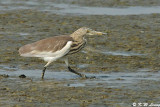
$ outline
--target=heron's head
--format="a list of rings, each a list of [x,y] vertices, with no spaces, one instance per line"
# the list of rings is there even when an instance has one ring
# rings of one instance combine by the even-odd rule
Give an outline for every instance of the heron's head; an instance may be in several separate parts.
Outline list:
[[[77,30],[72,34],[70,35],[75,38],[78,37],[84,37],[84,35],[99,35],[108,34],[106,33],[105,33],[97,31],[91,29],[86,27],[81,27],[83,28],[80,28]]]

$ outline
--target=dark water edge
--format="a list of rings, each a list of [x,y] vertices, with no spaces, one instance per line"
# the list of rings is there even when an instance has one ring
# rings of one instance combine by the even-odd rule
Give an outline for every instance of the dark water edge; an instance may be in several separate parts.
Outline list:
[[[136,15],[147,14],[160,13],[160,6],[130,6],[116,7],[112,7],[104,6],[106,7],[98,6],[85,6],[73,4],[69,2],[65,4],[66,3],[62,3],[52,2],[48,0],[46,1],[35,1],[29,0],[25,1],[17,1],[19,0],[13,1],[8,0],[5,0],[1,1],[0,9],[3,11],[24,10],[27,9],[29,9],[44,12],[48,12],[53,14],[64,15]]]

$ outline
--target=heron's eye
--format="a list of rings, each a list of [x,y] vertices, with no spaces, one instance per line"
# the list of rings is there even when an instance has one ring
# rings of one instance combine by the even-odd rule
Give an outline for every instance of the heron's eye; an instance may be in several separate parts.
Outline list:
[[[87,30],[87,34],[88,33],[91,31]]]

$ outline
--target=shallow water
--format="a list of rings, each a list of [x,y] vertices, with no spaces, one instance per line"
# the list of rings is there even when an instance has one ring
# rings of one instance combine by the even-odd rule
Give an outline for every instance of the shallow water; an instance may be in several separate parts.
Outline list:
[[[52,81],[56,80],[63,81],[73,81],[70,83],[64,84],[64,86],[72,87],[76,87],[93,86],[100,87],[101,85],[99,84],[105,84],[109,87],[114,87],[129,86],[137,83],[143,80],[148,80],[159,81],[160,75],[160,71],[155,73],[149,72],[147,72],[151,70],[148,68],[143,68],[145,69],[140,69],[136,72],[133,73],[129,72],[119,72],[103,73],[84,73],[89,77],[95,76],[97,78],[91,79],[87,79],[83,81],[80,80],[80,77],[74,74],[67,71],[54,71],[47,70],[45,74],[45,80],[49,80]],[[0,73],[0,75],[8,75],[11,77],[17,77],[20,75],[24,74],[27,78],[32,79],[36,81],[41,81],[41,70],[23,70],[14,68],[6,67],[3,66],[4,69],[2,70],[1,68]],[[7,71],[6,69],[13,69],[11,71]],[[97,85],[98,84],[100,85]]]
[[[5,11],[8,10],[16,10],[27,9],[31,9],[40,11],[44,11],[56,14],[63,15],[71,14],[74,15],[136,15],[145,14],[160,13],[160,6],[145,7],[139,6],[134,6],[120,8],[106,7],[91,7],[81,6],[70,4],[56,4],[52,2],[48,1],[34,1],[30,0],[24,1],[15,0],[17,1],[7,0],[1,0],[0,4],[0,9]]]
[[[143,54],[130,51],[129,52],[127,51],[112,51],[108,50],[103,47],[98,46],[95,48],[90,47],[84,48],[88,51],[98,53],[103,53],[101,54],[107,55],[120,56],[145,56],[148,54]],[[86,51],[82,51],[84,53],[88,53]],[[96,48],[97,48],[97,49],[96,50]]]
[[[115,51],[116,52],[108,51],[102,51],[101,53],[108,55],[121,56],[142,56],[147,54],[133,53],[135,52],[129,52]]]
[[[58,10],[57,14],[69,14],[84,15],[134,15],[147,14],[156,13],[160,13],[160,6],[150,7],[142,7],[138,6],[132,7],[116,8],[102,7],[84,7],[75,5],[59,4],[54,4],[54,6],[61,9],[62,10]]]

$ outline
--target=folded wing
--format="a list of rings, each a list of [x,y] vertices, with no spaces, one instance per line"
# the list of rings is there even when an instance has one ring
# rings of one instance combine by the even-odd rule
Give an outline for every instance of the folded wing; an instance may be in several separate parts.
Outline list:
[[[71,38],[73,37],[67,36],[54,36],[56,37],[52,37],[45,39],[29,44],[23,46],[19,49],[19,53],[21,56],[28,57],[55,57],[59,56],[59,57],[63,56],[68,53],[72,44],[73,39]]]

